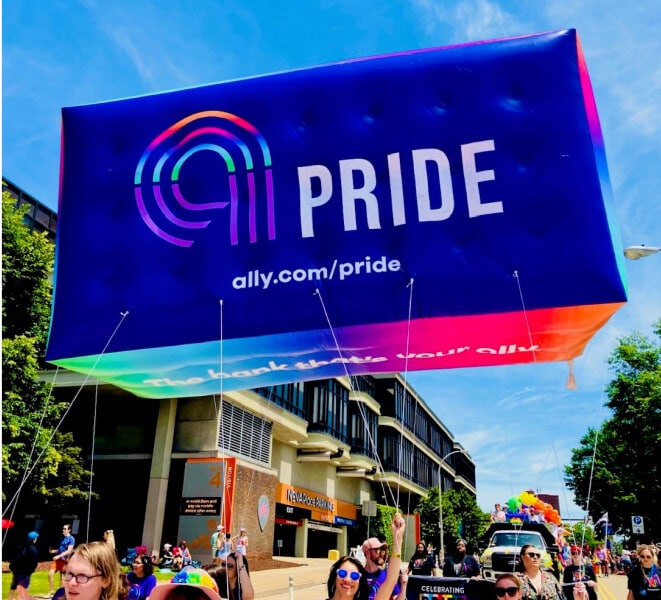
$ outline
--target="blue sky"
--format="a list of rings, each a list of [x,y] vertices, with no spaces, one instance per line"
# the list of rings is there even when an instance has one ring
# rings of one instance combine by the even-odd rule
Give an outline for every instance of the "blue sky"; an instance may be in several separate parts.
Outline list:
[[[49,206],[57,207],[61,108],[333,62],[344,59],[576,27],[582,42],[601,120],[622,243],[661,246],[661,8],[658,1],[568,0],[259,0],[243,2],[200,0],[112,0],[44,0],[38,4],[15,1],[3,2],[3,103],[2,174]],[[478,502],[485,510],[528,488],[559,494],[564,517],[583,516],[562,484],[562,469],[584,432],[607,417],[602,391],[610,376],[605,361],[619,337],[636,330],[651,336],[651,325],[661,314],[661,254],[626,264],[631,299],[591,341],[582,357],[574,362],[578,391],[565,390],[566,364],[546,364],[447,371],[408,373],[409,381],[470,453],[477,465]]]

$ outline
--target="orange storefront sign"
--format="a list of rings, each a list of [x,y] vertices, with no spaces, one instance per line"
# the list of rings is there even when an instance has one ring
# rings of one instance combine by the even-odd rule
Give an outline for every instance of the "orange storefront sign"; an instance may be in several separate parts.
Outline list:
[[[311,511],[311,519],[331,523],[335,523],[335,517],[340,517],[353,520],[357,520],[357,506],[307,489],[286,484],[278,483],[276,490],[276,502],[286,505],[306,509]]]

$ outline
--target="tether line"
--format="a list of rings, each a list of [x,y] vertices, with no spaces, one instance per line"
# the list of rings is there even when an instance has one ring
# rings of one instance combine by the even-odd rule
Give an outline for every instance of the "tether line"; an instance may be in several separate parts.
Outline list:
[[[17,501],[19,495],[25,483],[50,446],[52,441],[80,394],[92,375],[120,327],[129,313],[128,310],[120,313],[121,318],[103,348],[101,354],[98,355],[91,369],[87,374],[75,395],[69,405],[52,431],[51,434],[44,447],[32,465],[28,470],[19,487],[16,492],[3,511],[3,518],[9,508],[13,506]]]

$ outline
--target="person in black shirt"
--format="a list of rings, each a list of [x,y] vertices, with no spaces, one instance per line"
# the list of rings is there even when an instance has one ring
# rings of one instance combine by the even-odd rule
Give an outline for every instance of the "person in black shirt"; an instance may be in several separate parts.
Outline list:
[[[27,540],[19,549],[9,566],[12,573],[12,579],[8,596],[8,600],[13,600],[17,595],[19,600],[28,600],[30,597],[28,592],[31,576],[36,569],[38,562],[38,551],[35,545],[39,535],[36,531],[31,531],[27,536]]]
[[[409,560],[408,569],[409,574],[416,575],[423,575],[428,576],[432,575],[434,564],[433,556],[427,551],[423,542],[418,542],[415,552]]]
[[[597,600],[598,585],[596,576],[592,566],[584,564],[582,549],[575,545],[570,547],[570,563],[565,568],[563,574],[563,590],[566,600],[573,600],[573,588],[575,583],[580,582],[584,582],[588,596],[588,600]]]
[[[450,556],[446,556],[443,565],[443,577],[464,577],[468,578],[480,575],[480,567],[478,562],[470,555],[466,555],[466,541],[459,538],[456,542],[456,550],[454,554]]]
[[[647,545],[640,545],[637,549],[637,555],[641,563],[635,567],[628,573],[628,591],[627,600],[661,600],[661,573],[654,557],[651,547]]]

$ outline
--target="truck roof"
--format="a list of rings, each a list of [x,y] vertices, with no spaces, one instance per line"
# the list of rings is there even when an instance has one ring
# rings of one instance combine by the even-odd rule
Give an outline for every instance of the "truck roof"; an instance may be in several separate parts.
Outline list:
[[[521,524],[503,523],[494,523],[486,530],[483,536],[484,543],[486,546],[495,532],[500,531],[514,531],[516,532],[531,531],[537,532],[541,534],[547,547],[555,545],[556,541],[553,535],[545,525],[540,523],[525,523]]]

